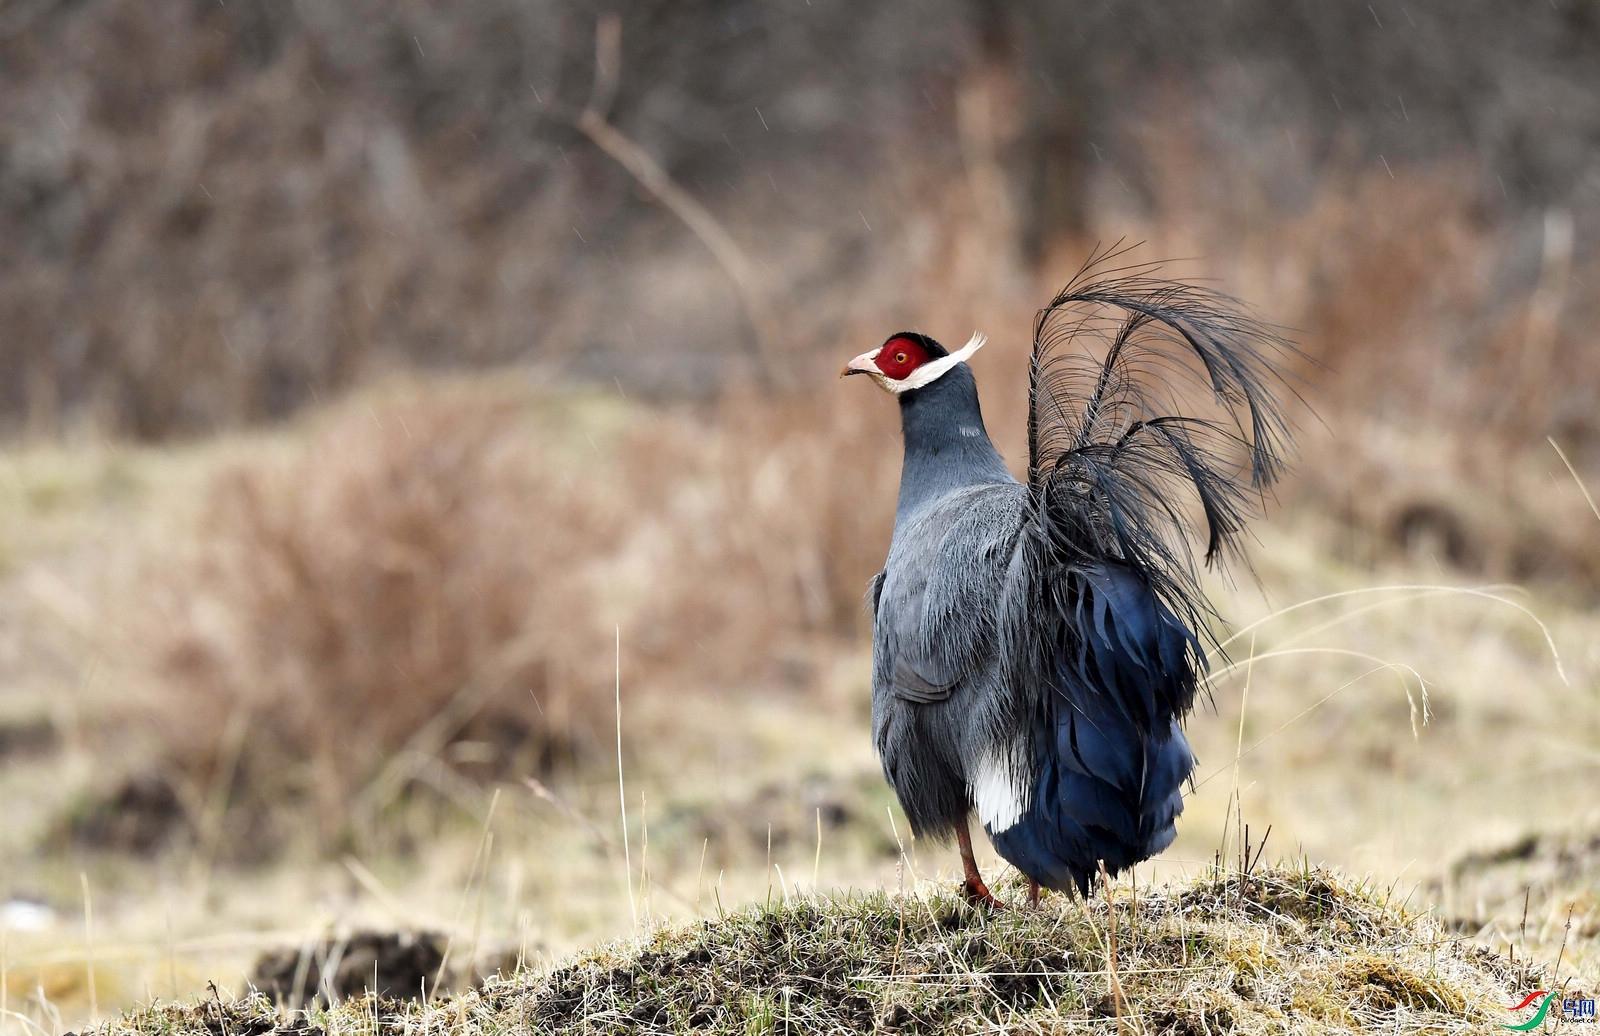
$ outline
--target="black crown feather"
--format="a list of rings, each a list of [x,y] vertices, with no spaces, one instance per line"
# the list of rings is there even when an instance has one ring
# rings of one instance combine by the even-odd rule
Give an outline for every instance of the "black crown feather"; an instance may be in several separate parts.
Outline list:
[[[905,331],[896,333],[885,340],[885,345],[897,339],[905,339],[915,342],[923,347],[927,352],[930,359],[935,359],[948,355],[948,350],[936,340],[922,333]]]

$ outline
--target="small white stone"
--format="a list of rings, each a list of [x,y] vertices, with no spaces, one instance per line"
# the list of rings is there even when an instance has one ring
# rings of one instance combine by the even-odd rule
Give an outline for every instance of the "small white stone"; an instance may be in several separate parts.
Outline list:
[[[13,899],[0,904],[0,929],[22,932],[34,932],[48,930],[56,924],[56,912],[45,904],[19,899]]]

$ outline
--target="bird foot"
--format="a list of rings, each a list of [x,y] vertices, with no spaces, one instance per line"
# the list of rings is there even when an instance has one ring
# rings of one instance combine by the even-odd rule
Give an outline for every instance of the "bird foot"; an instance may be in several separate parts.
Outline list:
[[[963,893],[969,904],[975,907],[980,907],[990,910],[1005,910],[1005,904],[996,898],[979,878],[967,878],[963,886]]]
[[[1040,905],[1041,891],[1041,886],[1037,883],[1030,880],[1028,886],[1027,903],[1030,909],[1038,909]]]

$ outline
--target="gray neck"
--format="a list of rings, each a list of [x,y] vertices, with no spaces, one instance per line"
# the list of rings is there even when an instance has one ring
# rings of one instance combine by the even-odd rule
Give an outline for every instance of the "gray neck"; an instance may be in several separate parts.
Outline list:
[[[928,386],[899,395],[905,451],[896,522],[952,491],[972,485],[1015,481],[987,434],[981,414],[975,380],[969,366],[961,362]]]

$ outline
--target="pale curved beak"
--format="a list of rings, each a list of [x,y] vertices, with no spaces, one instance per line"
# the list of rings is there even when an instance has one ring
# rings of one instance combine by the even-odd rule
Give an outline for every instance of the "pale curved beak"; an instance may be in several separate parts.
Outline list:
[[[873,361],[879,351],[875,349],[854,358],[846,364],[840,374],[840,378],[855,374],[875,373],[878,369]]]

